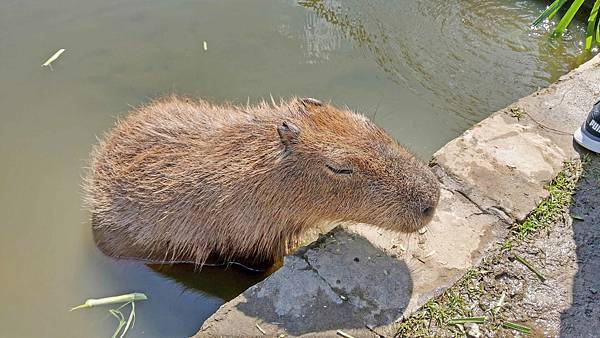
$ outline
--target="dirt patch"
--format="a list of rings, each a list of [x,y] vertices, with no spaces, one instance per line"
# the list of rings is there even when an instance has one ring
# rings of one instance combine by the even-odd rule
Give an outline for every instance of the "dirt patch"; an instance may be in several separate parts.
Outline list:
[[[438,297],[429,301],[422,308],[400,323],[397,337],[461,336],[484,337],[510,337],[527,335],[545,337],[565,336],[574,337],[593,337],[600,331],[600,219],[600,155],[584,155],[582,162],[565,163],[565,168],[546,188],[550,194],[524,221],[511,227],[511,235],[488,257],[477,267],[470,270],[461,280]],[[451,324],[456,318],[478,323]],[[510,328],[511,323],[523,326]]]

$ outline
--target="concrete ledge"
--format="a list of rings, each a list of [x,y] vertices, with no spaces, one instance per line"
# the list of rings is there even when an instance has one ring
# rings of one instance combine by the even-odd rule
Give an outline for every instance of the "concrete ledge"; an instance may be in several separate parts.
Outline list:
[[[563,77],[555,84],[518,101],[476,125],[438,151],[434,156],[431,166],[442,182],[442,194],[437,213],[425,232],[411,235],[389,233],[367,225],[359,224],[336,229],[285,259],[284,266],[265,280],[223,306],[205,322],[197,336],[220,336],[261,335],[256,323],[270,335],[303,336],[332,336],[340,329],[356,337],[373,336],[375,332],[387,336],[394,335],[396,320],[411,313],[433,296],[452,284],[481,259],[492,246],[505,237],[508,225],[525,217],[547,194],[543,187],[561,170],[563,162],[577,156],[572,143],[572,132],[581,124],[592,105],[600,95],[600,55]]]

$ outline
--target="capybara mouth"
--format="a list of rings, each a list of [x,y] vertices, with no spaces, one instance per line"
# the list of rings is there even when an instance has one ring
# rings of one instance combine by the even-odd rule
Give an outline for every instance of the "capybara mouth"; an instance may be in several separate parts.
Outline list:
[[[424,218],[423,218],[418,222],[412,223],[407,226],[406,230],[402,229],[402,232],[408,233],[412,233],[416,232],[420,230],[429,224],[430,224],[433,219],[435,211],[435,209],[430,215]]]

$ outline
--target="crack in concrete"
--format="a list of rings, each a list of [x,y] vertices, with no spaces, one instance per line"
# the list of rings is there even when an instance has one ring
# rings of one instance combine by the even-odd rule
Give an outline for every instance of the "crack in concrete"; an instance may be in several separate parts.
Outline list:
[[[485,209],[481,206],[475,201],[465,192],[459,189],[451,190],[452,191],[458,193],[466,199],[481,211],[481,213],[475,213],[471,215],[479,215],[483,214],[488,215],[495,216],[506,222],[510,221],[511,224],[514,220],[509,216],[509,212],[503,207],[498,205],[491,206]]]
[[[342,297],[348,298],[348,296],[340,289],[330,284],[324,277],[320,275],[318,270],[314,267],[313,267],[305,253],[301,253],[300,256],[307,264],[309,269],[315,273],[322,281],[326,283],[329,288],[336,294],[339,296],[344,296]],[[339,298],[343,301],[341,297]]]
[[[346,302],[354,306],[358,306],[361,308],[368,308],[373,316],[381,315],[382,309],[372,300],[364,297],[357,293],[352,294],[345,292],[341,289],[330,284],[324,277],[320,275],[319,271],[312,265],[307,256],[306,253],[302,253],[298,256],[305,261],[309,269],[315,273],[330,289],[334,293],[339,296],[342,303]],[[352,298],[356,298],[360,301],[365,303],[367,305],[365,307],[355,304],[352,300]],[[378,310],[375,312],[372,310]]]
[[[456,187],[463,187],[468,185],[461,183],[463,181],[455,175],[448,173],[446,169],[439,163],[435,163],[433,167],[437,167],[439,171],[434,172],[443,185],[442,189],[445,189],[453,194],[457,193],[464,197],[471,204],[481,211],[481,213],[475,213],[472,215],[479,215],[481,214],[494,216],[498,218],[502,221],[508,224],[512,224],[515,220],[509,216],[511,214],[505,208],[499,205],[493,205],[487,208],[483,207],[472,198],[464,191]],[[495,204],[497,202],[492,200]]]

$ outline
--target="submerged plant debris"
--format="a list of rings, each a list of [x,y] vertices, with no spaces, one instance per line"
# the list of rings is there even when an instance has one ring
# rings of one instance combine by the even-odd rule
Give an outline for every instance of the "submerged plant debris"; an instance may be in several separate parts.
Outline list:
[[[124,303],[124,304],[117,308],[108,310],[109,313],[118,320],[118,324],[111,338],[117,338],[115,337],[123,338],[132,327],[134,327],[136,314],[135,309],[135,302],[138,301],[148,300],[147,296],[143,293],[131,293],[122,295],[102,298],[98,299],[88,299],[81,305],[72,308],[68,311],[71,311],[105,305],[108,305]],[[127,320],[121,310],[128,305],[131,305],[131,308]]]
[[[132,293],[116,296],[108,297],[97,299],[88,299],[82,304],[72,308],[68,311],[72,311],[85,308],[89,308],[97,306],[115,304],[122,303],[126,303],[143,300],[147,300],[147,296],[142,293]]]

